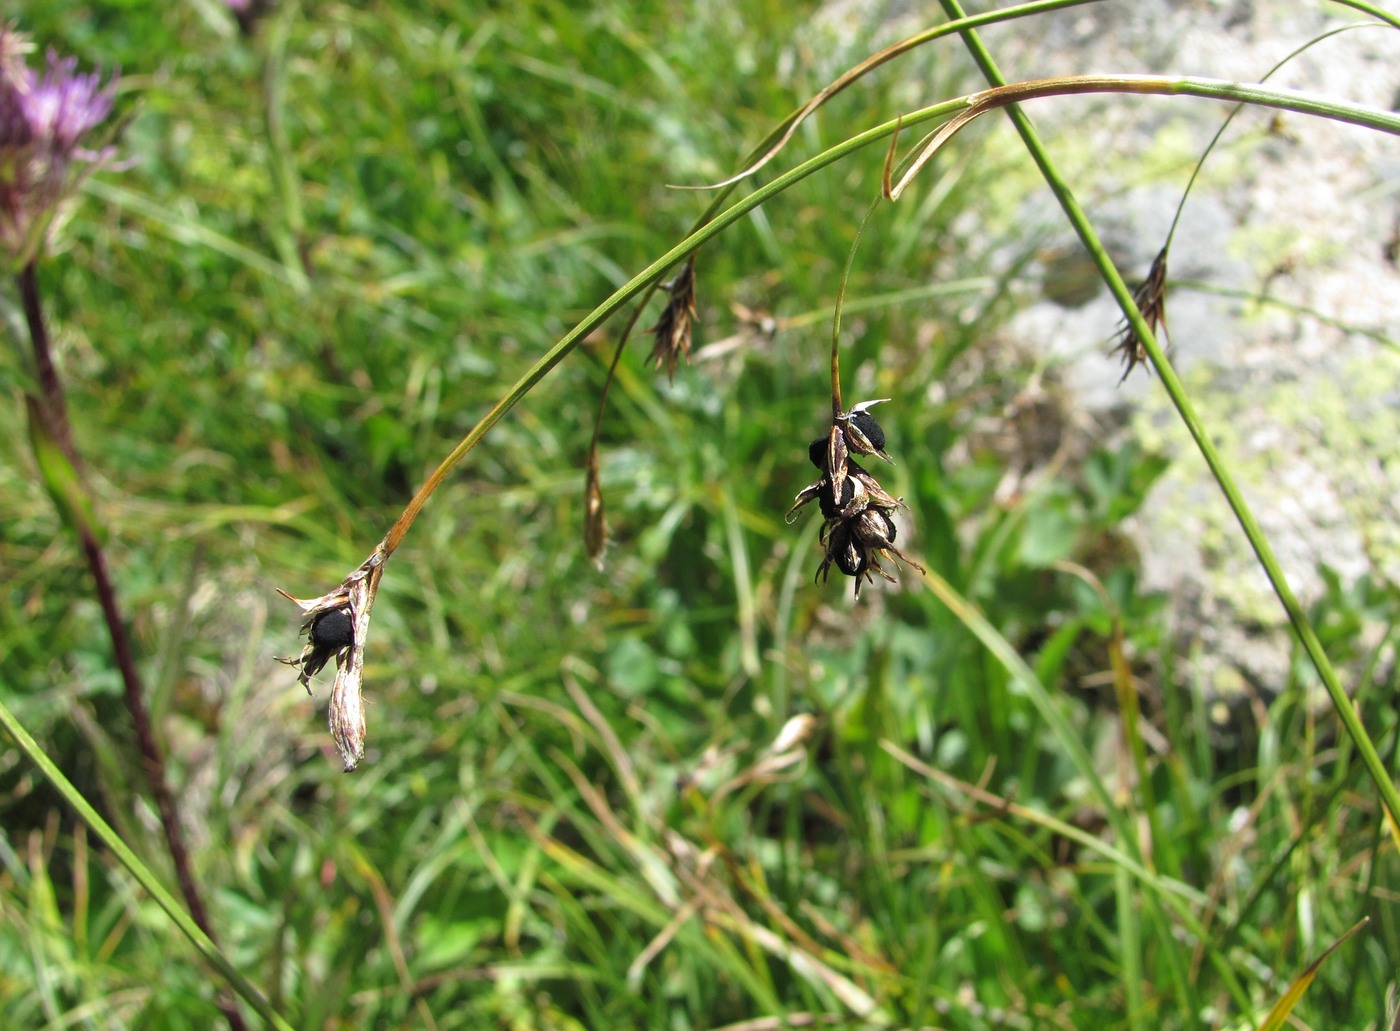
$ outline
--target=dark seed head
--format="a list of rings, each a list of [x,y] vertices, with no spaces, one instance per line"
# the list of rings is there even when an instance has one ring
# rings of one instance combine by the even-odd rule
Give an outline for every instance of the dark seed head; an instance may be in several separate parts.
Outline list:
[[[843,534],[840,541],[833,540],[836,562],[841,571],[849,576],[858,577],[864,572],[868,564],[867,554],[863,546],[851,534]]]
[[[353,644],[353,624],[349,614],[345,609],[331,609],[318,616],[311,624],[309,633],[311,645],[318,652],[334,652]]]
[[[868,507],[853,518],[853,534],[861,542],[869,547],[880,549],[891,547],[896,537],[895,525],[886,512],[874,507]]]
[[[838,500],[834,495],[833,486],[828,478],[824,483],[818,497],[820,509],[824,517],[828,519],[837,519],[843,511],[854,499],[857,487],[856,482],[848,477],[842,481],[841,496]]]
[[[849,419],[849,426],[857,432],[853,435],[859,443],[868,443],[870,450],[866,451],[859,445],[850,448],[863,453],[873,453],[883,451],[886,440],[885,433],[873,417],[867,411],[859,411],[852,414]]]

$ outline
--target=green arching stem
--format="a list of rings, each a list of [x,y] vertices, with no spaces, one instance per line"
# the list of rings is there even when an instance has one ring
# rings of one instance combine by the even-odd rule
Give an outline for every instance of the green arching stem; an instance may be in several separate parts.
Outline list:
[[[703,224],[609,296],[535,362],[465,436],[432,473],[391,528],[380,547],[385,559],[397,548],[426,501],[459,462],[495,424],[589,334],[635,296],[656,283],[664,272],[755,208],[824,167],[892,134],[900,120],[893,120],[869,129],[811,158],[768,183]],[[965,97],[930,106],[902,117],[903,124],[918,124],[940,118],[966,107]]]
[[[899,128],[921,124],[957,112],[992,110],[1026,97],[1045,97],[1090,92],[1122,92],[1145,95],[1190,96],[1241,102],[1324,117],[1400,135],[1400,114],[1337,101],[1315,95],[1211,79],[1140,76],[1092,76],[1041,80],[1009,87],[1004,91],[988,90],[926,107],[866,130],[794,167],[706,222],[619,288],[538,359],[452,450],[409,503],[380,545],[381,561],[393,553],[432,493],[481,438],[586,336],[601,325],[632,298],[656,284],[662,274],[752,210],[806,177],[878,140],[888,138]],[[1142,324],[1128,293],[1127,304],[1132,308],[1135,327]]]
[[[195,948],[244,1000],[271,1026],[281,1031],[292,1031],[291,1026],[252,983],[236,968],[218,947],[199,927],[142,861],[95,810],[57,767],[4,703],[0,701],[0,723],[13,737],[20,748],[76,812],[86,825],[91,828],[171,919]]]
[[[1168,394],[1231,507],[1304,648],[1324,684],[1341,721],[1356,746],[1384,802],[1392,827],[1400,820],[1400,796],[1317,638],[1258,524],[1151,329],[1134,302],[1133,296],[1066,181],[1059,174],[1028,118],[1014,105],[1007,111],[1028,150],[1119,305],[1139,342],[1143,345]],[[1312,114],[1400,134],[1400,115],[1371,110],[1363,119],[1361,109],[1287,91],[1272,91],[1257,87],[1219,88],[1224,84],[1210,84],[1209,92],[1183,89],[1186,94],[1233,99]],[[989,82],[1001,87],[1005,82],[974,31],[963,37]],[[951,18],[963,15],[957,0],[940,0]],[[1285,96],[1299,99],[1298,105],[1279,103]],[[1199,84],[1210,80],[1180,79],[1181,83]]]
[[[744,170],[724,182],[705,187],[677,187],[683,189],[715,189],[719,191],[692,226],[691,233],[696,232],[714,217],[739,181],[755,172],[780,152],[804,119],[828,100],[883,64],[925,43],[962,29],[1017,19],[1097,2],[1101,0],[1035,0],[1031,2],[946,23],[921,32],[892,45],[849,69],[777,124],[764,139],[757,144],[743,160]],[[618,338],[599,397],[589,448],[588,466],[596,472],[596,458],[603,417],[615,372],[624,349],[646,305],[659,284],[659,279],[648,286]]]

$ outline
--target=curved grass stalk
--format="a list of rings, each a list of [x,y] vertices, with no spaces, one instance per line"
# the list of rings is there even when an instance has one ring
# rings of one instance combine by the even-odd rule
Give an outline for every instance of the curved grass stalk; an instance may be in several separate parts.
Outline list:
[[[696,232],[713,218],[738,182],[759,170],[784,148],[804,120],[830,99],[883,64],[925,43],[965,28],[1008,21],[1099,1],[1095,0],[1036,0],[1028,3],[953,21],[911,36],[864,60],[841,75],[780,122],[744,158],[744,170],[718,184],[707,186],[675,186],[676,189],[720,191],[692,225],[691,232]],[[618,337],[598,399],[588,452],[584,463],[585,479],[585,547],[591,559],[601,564],[607,538],[599,459],[599,443],[603,418],[619,362],[644,309],[659,285],[659,277],[642,292],[634,310]],[[834,390],[839,411],[839,383]]]
[[[1162,383],[1227,500],[1298,637],[1377,788],[1386,810],[1391,833],[1400,847],[1400,794],[1337,676],[1269,544],[1133,296],[1066,181],[1061,176],[1028,118],[1014,105],[1007,111],[1024,143],[1158,373]],[[1131,92],[1160,92],[1166,95],[1193,95],[1235,100],[1325,117],[1400,135],[1400,116],[1299,93],[1195,79],[1137,79]],[[1048,95],[1008,86],[975,31],[964,32],[964,41],[993,88],[981,96],[993,95],[999,108],[1031,95]],[[940,0],[951,19],[964,15],[958,0]],[[1086,84],[1114,77],[1078,77]]]
[[[302,608],[307,629],[324,611],[349,605],[355,624],[353,656],[338,670],[330,711],[331,728],[347,770],[353,770],[363,756],[364,712],[360,697],[363,651],[369,627],[369,613],[384,565],[400,544],[428,499],[485,434],[592,331],[600,326],[631,299],[656,286],[664,272],[692,254],[740,218],[803,179],[874,142],[890,137],[901,128],[968,111],[991,96],[999,102],[988,109],[1010,103],[1007,92],[993,89],[922,108],[852,136],[781,175],[707,221],[615,291],[540,357],[442,460],[367,559],[337,587],[317,598],[302,600],[280,591]],[[1320,114],[1400,134],[1400,115],[1291,91],[1280,91],[1218,80],[1106,77],[1085,78],[1116,93],[1126,81],[1135,93],[1192,95],[1255,103],[1301,113]],[[590,520],[603,512],[592,463],[584,500]],[[1050,92],[1046,82],[1031,84],[1042,95],[1052,95],[1072,80],[1058,79]],[[1129,295],[1124,303],[1135,313],[1130,325],[1144,325]],[[1391,785],[1387,803],[1393,797],[1400,812],[1400,797]],[[1166,365],[1154,340],[1159,363]],[[286,660],[294,666],[302,660]]]
[[[915,125],[945,117],[968,106],[966,97],[929,106],[866,130],[808,159],[697,226],[691,233],[633,277],[588,314],[531,366],[447,455],[422,486],[389,531],[376,553],[383,552],[380,563],[393,552],[411,527],[423,505],[457,464],[475,447],[486,433],[591,332],[599,327],[632,299],[657,284],[664,273],[751,211],[812,174],[894,133],[898,124]]]
[[[154,874],[97,812],[58,768],[4,703],[0,701],[0,723],[13,737],[20,748],[85,823],[96,834],[176,925],[183,935],[230,986],[241,997],[271,1026],[280,1031],[292,1031],[291,1026],[256,987],[240,972],[220,949],[199,927]]]
[[[1029,17],[1101,0],[1038,0],[1034,2],[972,16],[965,16],[928,29],[895,43],[860,62],[824,87],[801,107],[782,121],[747,157],[743,169],[721,182],[699,186],[673,186],[677,189],[710,190],[730,187],[758,171],[780,153],[804,121],[829,100],[873,70],[927,42],[958,32],[986,25]]]
[[[1226,117],[1204,149],[1193,170],[1184,188],[1162,249],[1164,253],[1169,251],[1189,196],[1206,162],[1237,115],[1246,108],[1242,104],[1235,107]],[[1277,62],[1259,80],[1261,85],[1297,57],[1316,45],[1340,34],[1359,29],[1385,27],[1375,22],[1361,22],[1334,28],[1318,35],[1299,46]]]
[[[1074,95],[1112,93],[1167,96],[1185,96],[1236,101],[1240,103],[1307,114],[1400,135],[1400,114],[1299,91],[1272,89],[1209,78],[1144,75],[1079,75],[1063,76],[999,85],[966,98],[967,108],[933,133],[906,172],[886,190],[888,197],[896,200],[917,174],[948,141],[972,121],[991,111],[1009,107],[1018,116],[1013,105],[1033,99]]]

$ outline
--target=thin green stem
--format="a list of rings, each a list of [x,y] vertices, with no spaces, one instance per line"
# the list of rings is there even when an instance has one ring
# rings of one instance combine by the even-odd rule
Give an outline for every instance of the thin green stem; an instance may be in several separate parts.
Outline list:
[[[839,349],[840,329],[847,287],[862,235],[874,214],[880,202],[878,197],[870,205],[858,226],[850,247],[847,260],[839,286],[834,308],[830,362],[833,421],[839,418],[844,410],[842,400],[840,380]]]
[[[1227,115],[1201,154],[1183,191],[1163,246],[1163,251],[1169,251],[1189,196],[1207,160],[1237,115],[1245,109],[1245,104],[1239,104]],[[1381,27],[1372,22],[1337,27],[1321,34],[1301,45],[1273,65],[1267,73],[1259,80],[1261,84],[1268,81],[1272,76],[1295,58],[1315,45],[1341,33],[1356,29]]]
[[[1028,118],[1014,105],[1006,109],[1026,147],[1123,312],[1134,334],[1147,352],[1169,396],[1225,496],[1330,697],[1340,719],[1358,749],[1388,811],[1392,827],[1400,820],[1400,795],[1363,726],[1250,509],[1149,326],[1136,305],[1133,296],[1065,179],[1059,174]],[[1232,99],[1313,114],[1400,134],[1400,115],[1346,105],[1302,94],[1185,78],[1178,92]],[[968,31],[963,37],[989,82],[1002,87],[1005,82],[975,32]],[[957,0],[940,0],[951,18],[963,14]]]
[[[117,857],[122,864],[167,914],[190,942],[241,997],[265,1020],[279,1031],[291,1031],[291,1025],[276,1011],[262,994],[229,960],[219,948],[199,927],[151,871],[92,807],[78,790],[63,774],[4,703],[0,701],[0,723],[10,734],[21,749],[83,820]]]

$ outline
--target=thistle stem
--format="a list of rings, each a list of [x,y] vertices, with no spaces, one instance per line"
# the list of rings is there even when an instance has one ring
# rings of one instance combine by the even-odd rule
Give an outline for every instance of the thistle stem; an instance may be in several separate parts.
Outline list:
[[[76,509],[69,512],[93,581],[112,645],[114,657],[123,682],[125,704],[132,718],[148,786],[154,800],[180,888],[195,923],[212,942],[217,942],[193,874],[175,800],[169,787],[164,758],[153,731],[142,684],[103,549],[92,524]],[[43,398],[36,411],[45,422],[49,437],[55,441],[74,470],[81,468],[68,421],[66,399],[52,359],[34,262],[27,263],[18,275],[18,284]],[[246,1026],[231,1000],[222,999],[218,1002],[233,1031],[244,1031]]]
[[[24,265],[18,276],[18,287],[24,312],[32,343],[38,382],[41,390],[41,405],[49,432],[75,470],[80,469],[72,438],[65,397],[52,358],[46,327],[43,316],[35,266],[32,261]]]

